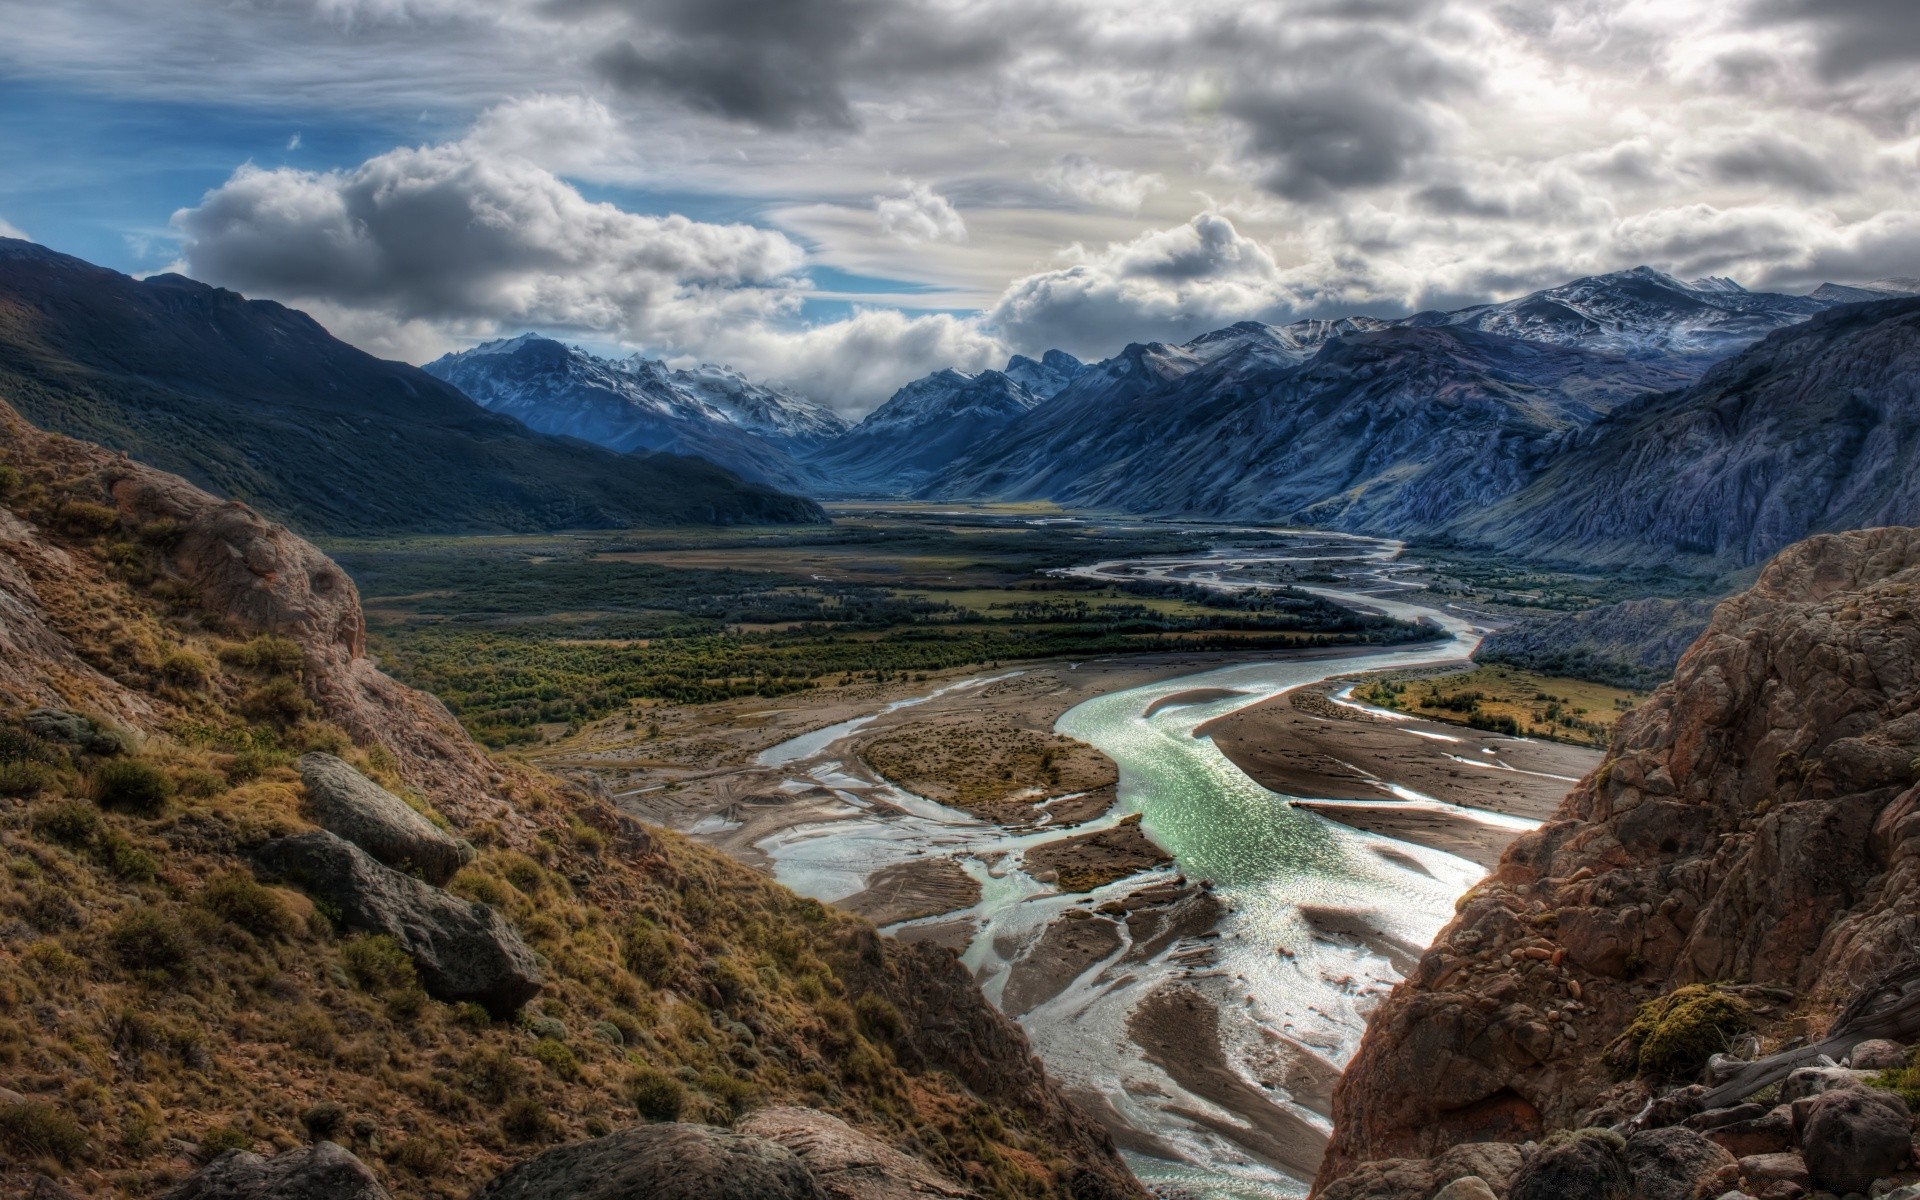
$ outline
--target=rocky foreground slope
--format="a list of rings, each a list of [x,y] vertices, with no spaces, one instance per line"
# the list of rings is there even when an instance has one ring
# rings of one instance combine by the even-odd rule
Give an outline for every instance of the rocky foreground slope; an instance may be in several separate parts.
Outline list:
[[[593,1165],[616,1151],[626,1170],[712,1185],[687,1195],[1133,1198],[1142,1195],[1105,1136],[1044,1077],[1018,1028],[991,1008],[949,951],[902,945],[679,838],[625,819],[599,798],[481,752],[437,701],[387,679],[366,656],[360,604],[348,576],[311,546],[252,512],[111,452],[37,430],[0,404],[0,899],[0,1195],[230,1199],[259,1196],[344,1198],[597,1195],[609,1176]]]
[[[1685,1144],[1702,1164],[1704,1192],[1643,1187],[1634,1195],[1716,1195],[1745,1178],[1753,1193],[1784,1198],[1812,1186],[1867,1191],[1819,1177],[1811,1110],[1769,1108],[1825,1084],[1776,1084],[1745,1108],[1704,1115],[1698,1087],[1642,1112],[1651,1095],[1695,1079],[1711,1051],[1763,1051],[1823,1032],[1851,993],[1887,968],[1920,961],[1920,633],[1920,529],[1883,528],[1810,538],[1778,554],[1750,590],[1722,603],[1667,685],[1619,724],[1605,764],[1573,789],[1553,821],[1516,841],[1376,1015],[1335,1096],[1335,1131],[1316,1189],[1321,1197],[1429,1197],[1439,1184],[1473,1173],[1509,1197],[1624,1195],[1635,1146]],[[1890,1158],[1845,1152],[1883,1178],[1908,1159],[1906,1106],[1890,1092],[1868,1089],[1860,1097],[1827,1102],[1833,1121],[1893,1123]],[[1620,1124],[1644,1130],[1626,1142],[1566,1131]]]

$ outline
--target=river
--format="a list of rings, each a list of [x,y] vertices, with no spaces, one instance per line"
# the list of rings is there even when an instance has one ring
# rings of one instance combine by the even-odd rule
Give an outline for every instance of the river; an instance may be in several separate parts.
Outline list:
[[[1243,773],[1194,729],[1232,711],[1341,674],[1464,662],[1480,640],[1474,625],[1455,613],[1392,598],[1401,587],[1398,543],[1331,536],[1292,550],[1097,564],[1071,572],[1089,577],[1176,579],[1224,588],[1271,586],[1262,576],[1306,563],[1339,561],[1353,572],[1349,588],[1310,588],[1331,600],[1440,626],[1446,638],[1402,649],[1248,662],[1093,697],[1062,714],[1055,728],[1105,751],[1119,765],[1118,803],[1104,818],[1072,828],[1014,834],[894,788],[888,797],[906,815],[850,819],[792,830],[762,843],[783,883],[827,901],[848,896],[876,868],[920,854],[955,853],[984,891],[971,916],[983,927],[964,953],[990,998],[999,1003],[1009,974],[1003,948],[1024,945],[1067,910],[1124,896],[1143,885],[1139,875],[1084,896],[1060,895],[1021,871],[1019,855],[1037,844],[1098,829],[1138,812],[1150,837],[1175,856],[1175,867],[1150,878],[1208,879],[1226,910],[1213,935],[1183,940],[1140,963],[1122,922],[1121,945],[1054,998],[1020,1017],[1040,1058],[1069,1091],[1103,1100],[1109,1121],[1138,1132],[1127,1158],[1144,1182],[1174,1184],[1209,1200],[1266,1200],[1304,1195],[1306,1181],[1257,1152],[1260,1139],[1236,1134],[1261,1116],[1243,1110],[1265,1103],[1324,1133],[1326,1116],[1270,1082],[1275,1056],[1304,1050],[1342,1067],[1356,1047],[1367,1015],[1399,976],[1390,961],[1364,939],[1329,938],[1302,916],[1302,906],[1358,914],[1401,946],[1424,947],[1449,917],[1456,897],[1484,874],[1476,865],[1444,853],[1367,834],[1296,808]],[[1168,986],[1201,996],[1216,1010],[1226,1065],[1260,1097],[1236,1108],[1202,1097],[1153,1062],[1129,1033],[1128,1018],[1144,996]],[[862,721],[775,746],[760,757],[764,765],[792,764],[827,751]],[[846,784],[841,764],[828,759],[791,786]]]

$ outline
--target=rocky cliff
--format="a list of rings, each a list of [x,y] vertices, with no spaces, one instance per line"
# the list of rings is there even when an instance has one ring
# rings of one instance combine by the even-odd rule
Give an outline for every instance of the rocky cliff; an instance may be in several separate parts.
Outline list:
[[[1605,763],[1573,789],[1552,822],[1514,842],[1493,874],[1459,901],[1458,914],[1376,1015],[1335,1096],[1335,1132],[1316,1188],[1322,1196],[1401,1195],[1378,1182],[1397,1171],[1433,1182],[1434,1157],[1466,1143],[1527,1143],[1553,1131],[1616,1123],[1638,1112],[1666,1070],[1669,1082],[1690,1082],[1697,1058],[1682,1071],[1646,1050],[1647,1023],[1665,1010],[1642,1006],[1692,984],[1724,985],[1702,994],[1756,1025],[1762,1048],[1822,1029],[1852,988],[1913,954],[1920,923],[1920,621],[1920,529],[1884,528],[1810,538],[1778,554],[1749,591],[1722,602],[1667,684],[1619,725]]]
[[[249,510],[118,455],[34,428],[0,404],[0,860],[0,1192],[131,1197],[161,1194],[191,1174],[180,1196],[458,1196],[550,1145],[592,1144],[644,1124],[662,1145],[724,1145],[783,1166],[798,1195],[817,1196],[852,1164],[910,1161],[912,1180],[940,1179],[941,1194],[1118,1200],[1141,1195],[1107,1139],[1043,1076],[1018,1028],[991,1008],[950,953],[878,939],[871,929],[671,835],[622,818],[603,799],[483,753],[435,700],[390,681],[365,655],[360,605],[349,578],[313,547]],[[771,1105],[784,1115],[729,1133],[725,1128]]]

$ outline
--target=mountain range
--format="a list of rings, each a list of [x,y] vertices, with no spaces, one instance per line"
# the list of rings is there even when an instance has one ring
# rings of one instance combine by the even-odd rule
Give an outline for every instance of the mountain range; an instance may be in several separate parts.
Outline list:
[[[619,452],[658,451],[702,457],[757,482],[785,488],[806,488],[815,482],[795,457],[836,439],[851,427],[839,414],[792,394],[756,384],[723,367],[704,364],[691,370],[675,370],[639,355],[610,360],[532,333],[437,358],[422,369],[457,388],[488,410],[508,416],[539,432],[576,438]]]
[[[316,533],[481,532],[691,523],[782,523],[820,520],[813,502],[748,481],[700,459],[663,454],[620,454],[576,440],[536,433],[519,421],[487,412],[458,390],[409,365],[379,360],[336,339],[306,314],[167,273],[140,281],[17,239],[0,239],[0,397],[39,427],[100,443]]]

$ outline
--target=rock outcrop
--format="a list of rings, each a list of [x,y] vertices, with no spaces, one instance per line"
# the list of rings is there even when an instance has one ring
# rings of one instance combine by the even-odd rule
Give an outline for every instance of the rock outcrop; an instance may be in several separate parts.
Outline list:
[[[334,755],[318,752],[302,755],[298,765],[310,805],[319,826],[354,844],[389,867],[415,872],[430,883],[442,884],[475,856],[473,848],[439,829],[403,801]]]
[[[671,1123],[635,1127],[592,1140],[555,1148],[522,1163],[476,1191],[471,1200],[710,1200],[830,1200],[799,1157],[777,1141],[700,1125]]]
[[[1647,1099],[1646,1088],[1618,1082],[1635,1064],[1618,1042],[1643,1002],[1686,984],[1727,982],[1732,1000],[1762,1019],[1794,1001],[1816,1019],[1889,964],[1904,960],[1920,933],[1920,529],[1887,528],[1810,538],[1781,552],[1747,592],[1722,603],[1667,685],[1621,721],[1605,763],[1572,790],[1554,820],[1514,843],[1492,875],[1459,901],[1458,915],[1376,1014],[1335,1095],[1335,1130],[1317,1187],[1327,1196],[1369,1160],[1426,1159],[1464,1141],[1526,1142],[1551,1132],[1630,1118]]]
[[[324,830],[270,840],[254,848],[253,859],[271,876],[288,881],[334,909],[345,927],[390,937],[410,956],[428,993],[447,1002],[476,1002],[496,1017],[508,1017],[539,992],[543,976],[533,953],[495,910],[480,902],[465,900],[378,863],[355,845]]]
[[[179,1186],[166,1194],[165,1200],[392,1200],[372,1171],[351,1152],[334,1143],[323,1141],[302,1149],[284,1152],[269,1159],[241,1150],[226,1151]]]
[[[830,1200],[974,1200],[976,1193],[957,1185],[916,1160],[864,1134],[829,1114],[793,1106],[759,1110],[735,1126],[735,1131],[780,1144],[796,1153]]]

